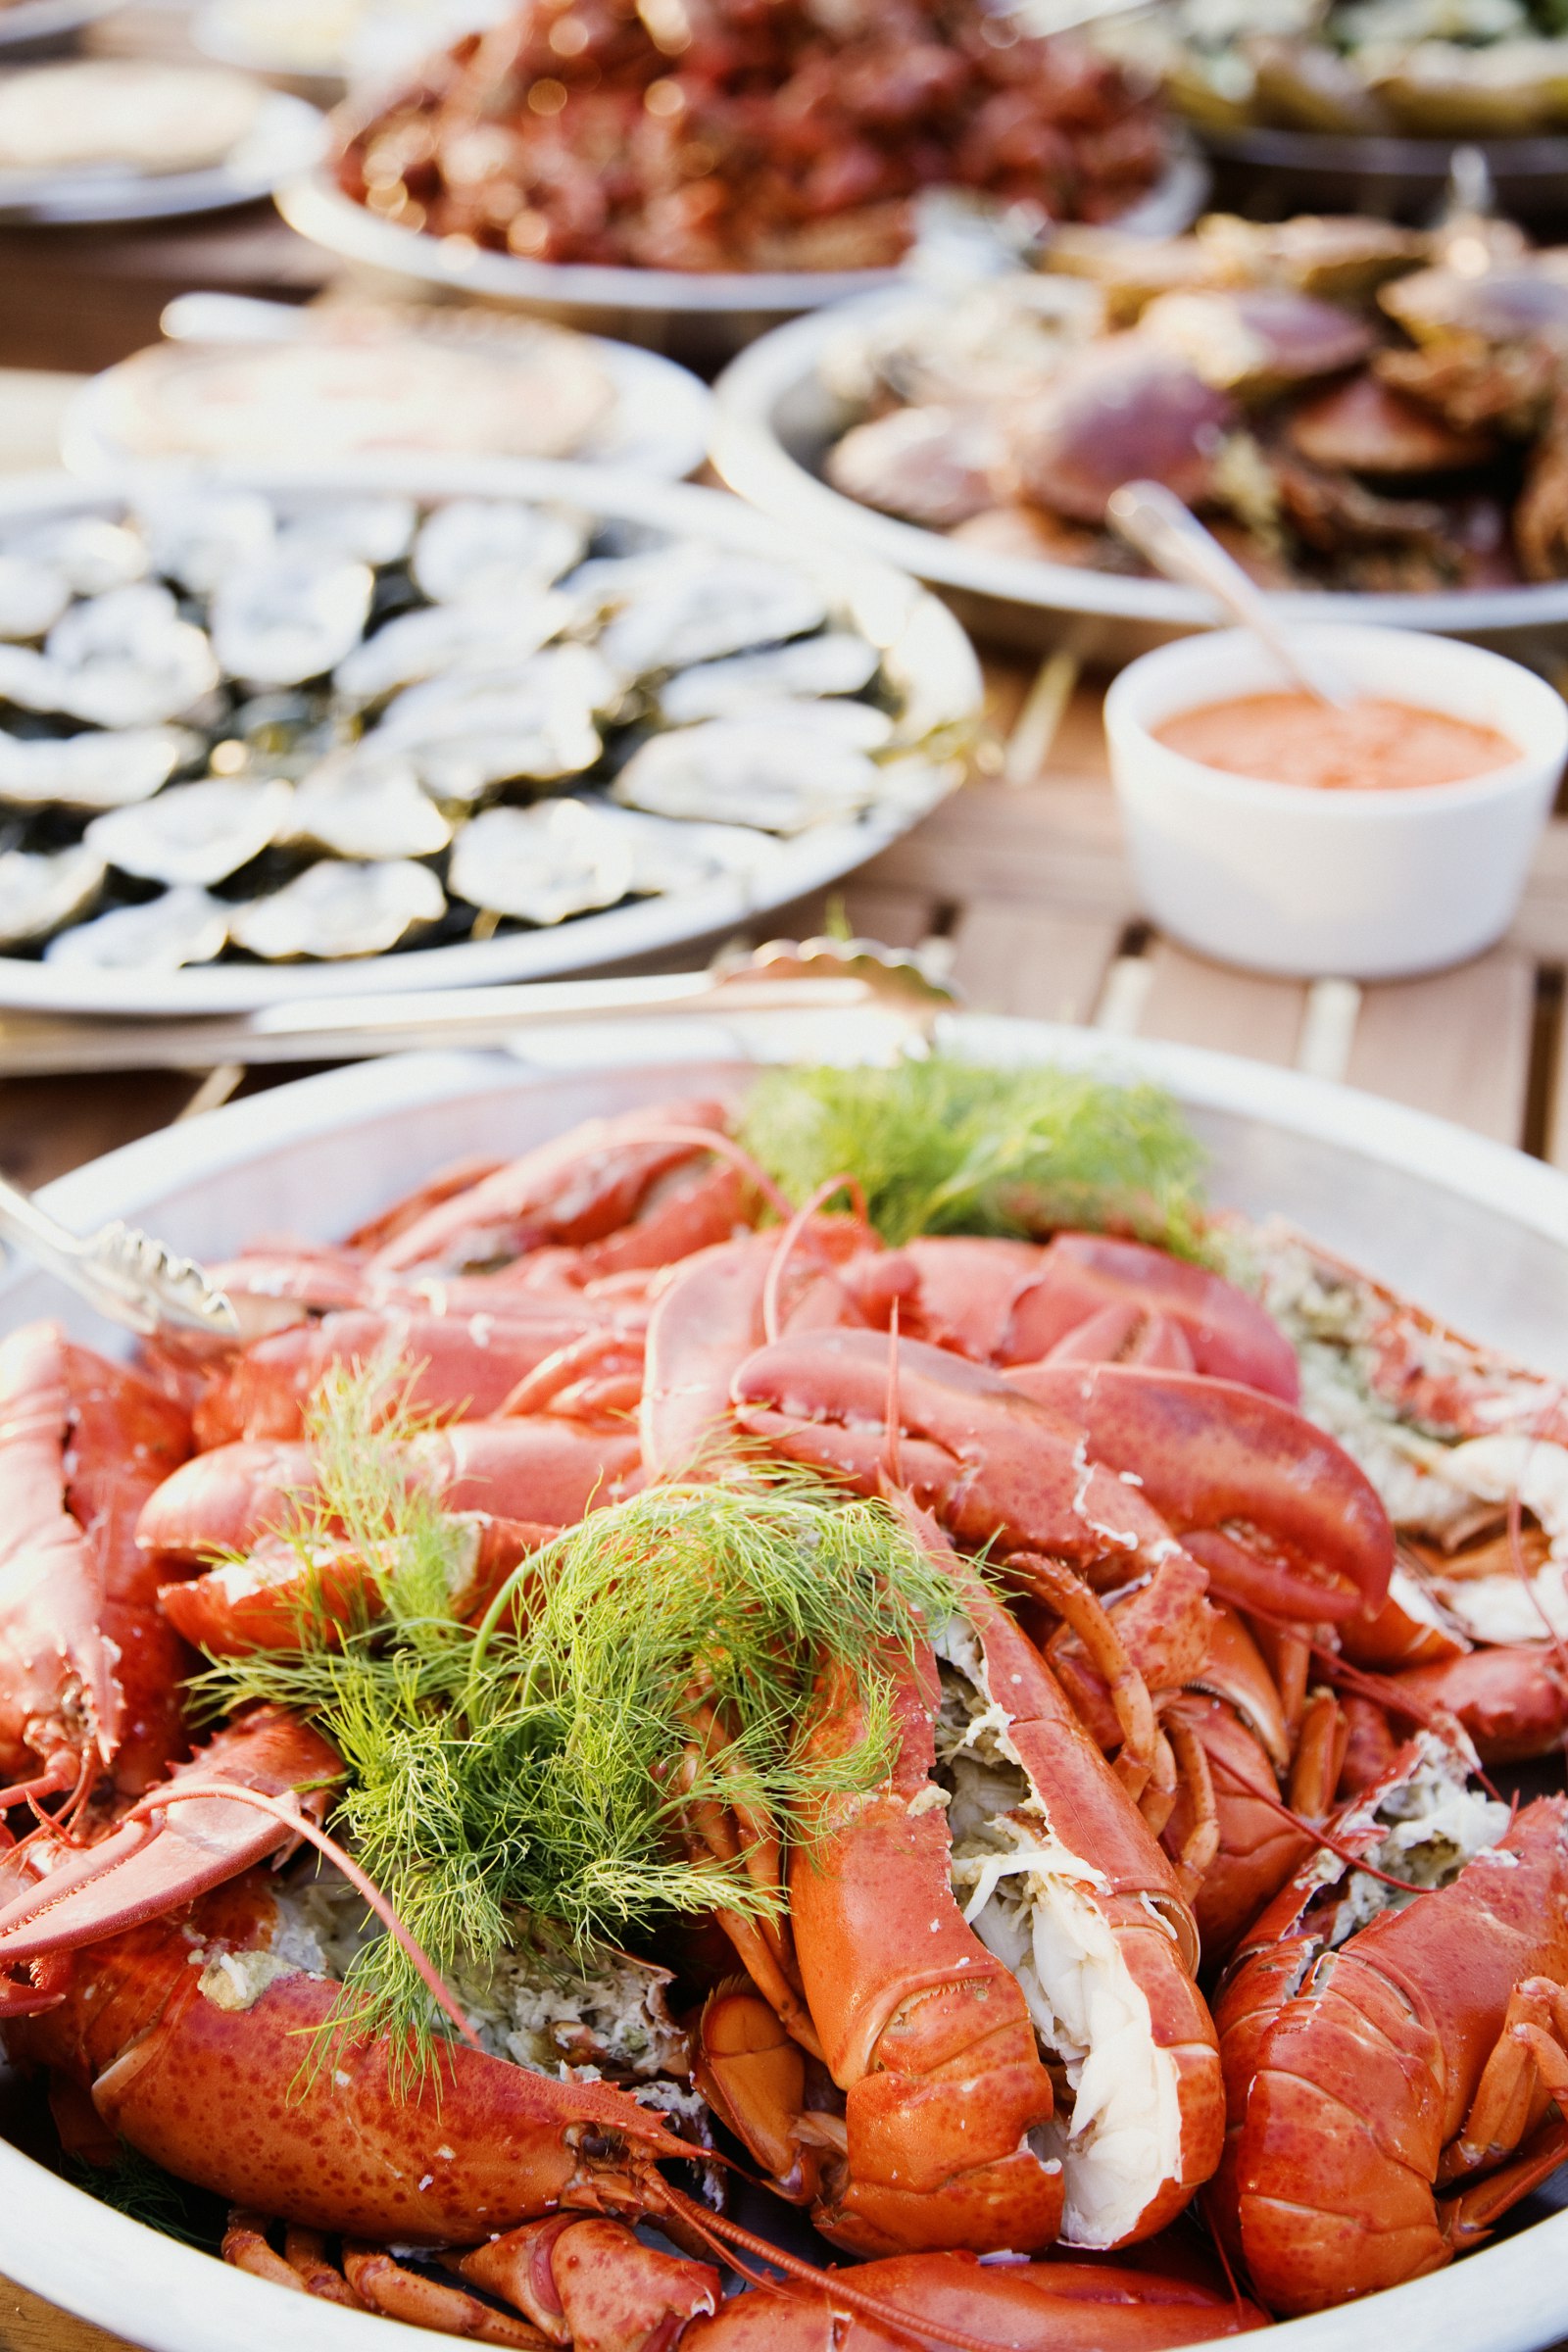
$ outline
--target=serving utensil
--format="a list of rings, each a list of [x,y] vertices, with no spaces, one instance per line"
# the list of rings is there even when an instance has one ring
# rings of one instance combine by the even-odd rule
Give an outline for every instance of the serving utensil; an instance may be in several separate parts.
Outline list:
[[[1170,490],[1157,481],[1145,479],[1126,482],[1111,494],[1106,514],[1121,534],[1167,578],[1198,588],[1213,598],[1239,625],[1260,639],[1292,679],[1313,698],[1338,709],[1348,708],[1357,697],[1318,656],[1308,660],[1277,620],[1264,594],[1207,529]]]
[[[241,1015],[150,1021],[0,1011],[0,1076],[35,1076],[151,1068],[211,1069],[229,1063],[252,1064],[358,1059],[415,1050],[509,1047],[536,1032],[688,1015],[729,1016],[879,1013],[899,1030],[921,1034],[954,996],[913,957],[863,940],[776,941],[708,970],[672,974],[283,1002]]]
[[[0,1176],[0,1238],[77,1293],[106,1317],[141,1335],[230,1342],[253,1339],[298,1318],[304,1311],[296,1302],[247,1298],[238,1305],[194,1261],[180,1256],[145,1233],[117,1219],[87,1236],[76,1236],[48,1213],[25,1191]]]

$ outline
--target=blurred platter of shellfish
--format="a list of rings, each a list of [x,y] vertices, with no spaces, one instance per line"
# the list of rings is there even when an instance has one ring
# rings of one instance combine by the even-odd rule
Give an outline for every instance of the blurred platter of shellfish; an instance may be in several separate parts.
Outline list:
[[[1200,617],[1196,592],[1158,580],[1105,519],[1108,497],[1131,473],[1158,479],[1199,511],[1254,581],[1307,611],[1524,639],[1568,621],[1567,460],[1560,383],[1568,320],[1568,248],[1535,249],[1514,223],[1463,211],[1426,231],[1367,217],[1297,217],[1275,224],[1211,214],[1184,236],[1152,241],[1087,224],[1060,228],[1036,268],[956,285],[936,280],[786,325],[740,357],[720,384],[715,463],[741,493],[852,538],[931,580],[1027,615],[1098,614],[1135,629]]]

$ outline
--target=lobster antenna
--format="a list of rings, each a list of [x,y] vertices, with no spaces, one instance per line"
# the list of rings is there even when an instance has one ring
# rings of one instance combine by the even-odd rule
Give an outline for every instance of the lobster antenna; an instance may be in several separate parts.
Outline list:
[[[885,1472],[890,1485],[897,1490],[903,1488],[901,1449],[900,1442],[902,1423],[899,1380],[900,1364],[900,1302],[896,1296],[890,1305],[888,1371],[885,1409],[886,1446],[884,1459]]]
[[[838,2300],[856,2314],[936,2352],[1005,2352],[996,2336],[981,2337],[944,2323],[928,2322],[849,2283],[843,2273],[825,2274],[726,2218],[713,2215],[658,2176],[664,2196],[693,2230],[726,2250],[739,2247],[790,2277]],[[777,2282],[760,2278],[754,2281],[763,2291],[779,2292]]]
[[[857,1176],[843,1171],[823,1181],[788,1218],[768,1267],[762,1294],[761,1306],[764,1340],[771,1345],[781,1336],[780,1301],[784,1272],[812,1216],[839,1192],[849,1192],[854,1212],[864,1230],[870,1231],[863,1190]]]
[[[1438,1707],[1413,1699],[1398,1690],[1398,1677],[1379,1675],[1352,1666],[1336,1652],[1311,1644],[1313,1658],[1321,1664],[1331,1684],[1338,1684],[1386,1710],[1400,1714],[1451,1747],[1456,1728],[1463,1738],[1463,1727],[1455,1716]],[[1500,1792],[1477,1759],[1470,1769],[1492,1797],[1501,1802]]]
[[[387,1898],[338,1842],[310,1818],[295,1798],[292,1803],[246,1787],[218,1780],[207,1782],[187,1782],[156,1792],[131,1808],[128,1818],[146,1818],[176,1803],[208,1798],[245,1803],[271,1816],[298,1837],[312,1843],[345,1876],[399,1943],[437,2003],[471,2048],[483,2052],[482,2042],[434,1965]]]
[[[695,1146],[730,1162],[747,1178],[782,1221],[788,1221],[794,1212],[792,1202],[756,1157],[731,1137],[718,1130],[673,1122],[654,1120],[623,1139],[633,1143],[679,1143]],[[598,1146],[584,1145],[582,1157],[592,1156]]]
[[[1414,1894],[1428,1890],[1384,1871],[1354,1853],[1351,1849],[1283,1802],[1278,1796],[1265,1790],[1227,1758],[1215,1756],[1208,1759],[1256,1800],[1294,1826],[1316,1846],[1332,1853],[1348,1867],[1357,1870],[1397,1890]]]
[[[1524,1555],[1522,1537],[1522,1502],[1520,1484],[1534,1447],[1544,1441],[1545,1425],[1562,1401],[1562,1388],[1553,1387],[1526,1434],[1526,1449],[1519,1476],[1510,1489],[1507,1503],[1507,1534],[1511,1564],[1540,1620],[1553,1650],[1559,1672],[1568,1672],[1568,1647],[1538,1594]]]

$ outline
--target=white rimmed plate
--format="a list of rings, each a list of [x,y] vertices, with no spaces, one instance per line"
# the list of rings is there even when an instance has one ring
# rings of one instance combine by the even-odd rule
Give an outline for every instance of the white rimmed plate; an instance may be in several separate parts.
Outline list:
[[[883,654],[885,668],[906,696],[900,731],[910,752],[885,764],[881,797],[856,821],[822,825],[776,845],[763,867],[537,930],[502,933],[487,940],[335,962],[283,965],[216,964],[134,981],[128,973],[72,973],[38,960],[0,956],[0,1005],[134,1017],[234,1011],[291,999],[532,979],[601,968],[716,938],[838,880],[908,831],[957,781],[982,704],[982,680],[973,651],[952,614],[916,584],[876,563],[852,563],[710,489],[642,480],[624,471],[550,461],[387,458],[322,466],[146,466],[88,486],[62,476],[19,477],[0,485],[0,531],[24,516],[116,511],[139,490],[191,478],[254,487],[293,503],[359,490],[389,490],[429,500],[467,495],[558,502],[607,521],[621,520],[762,554],[819,572],[832,602]]]
[[[98,171],[0,174],[0,220],[44,225],[84,224],[152,220],[227,209],[267,198],[285,181],[312,168],[325,141],[324,117],[302,99],[274,90],[263,99],[250,129],[219,164],[194,171],[160,174],[108,166]]]
[[[1056,1060],[1158,1079],[1181,1099],[1213,1155],[1213,1197],[1257,1214],[1275,1208],[1482,1337],[1556,1370],[1568,1368],[1568,1178],[1462,1130],[1346,1089],[1196,1049],[1139,1045],[1027,1022],[960,1017],[950,1024],[954,1044],[983,1058]],[[82,1231],[114,1214],[145,1223],[179,1248],[216,1257],[262,1229],[328,1239],[458,1152],[519,1150],[585,1117],[703,1087],[745,1083],[745,1034],[740,1025],[666,1023],[653,1058],[633,1059],[632,1039],[603,1041],[620,1065],[580,1068],[581,1039],[563,1035],[554,1071],[542,1045],[531,1068],[504,1056],[408,1056],[304,1081],[136,1143],[48,1188],[47,1205]],[[273,2352],[282,2328],[300,2352],[387,2352],[386,2323],[314,2301],[279,2306],[276,2290],[107,2210],[0,2139],[0,2269],[60,2306],[159,2352]],[[1514,2233],[1446,2271],[1348,2309],[1286,2325],[1269,2338],[1283,2352],[1385,2352],[1390,2340],[1443,2344],[1447,2352],[1535,2352],[1568,2328],[1568,2217],[1538,2196]],[[58,1314],[94,1345],[108,1345],[106,1329],[34,1273],[0,1277],[0,1330],[41,1314]]]

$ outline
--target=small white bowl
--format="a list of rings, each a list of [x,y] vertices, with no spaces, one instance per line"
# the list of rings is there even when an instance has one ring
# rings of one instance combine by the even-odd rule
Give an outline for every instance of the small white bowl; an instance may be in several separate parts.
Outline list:
[[[1205,766],[1156,742],[1151,730],[1183,710],[1294,685],[1259,641],[1239,629],[1184,639],[1136,660],[1113,681],[1104,710],[1113,778],[1140,900],[1160,927],[1202,953],[1251,968],[1299,977],[1392,978],[1441,968],[1481,953],[1508,928],[1568,754],[1568,703],[1535,673],[1489,650],[1422,633],[1362,625],[1323,625],[1292,632],[1351,687],[1494,728],[1520,747],[1512,763],[1470,781],[1392,790],[1322,789],[1235,775]]]

